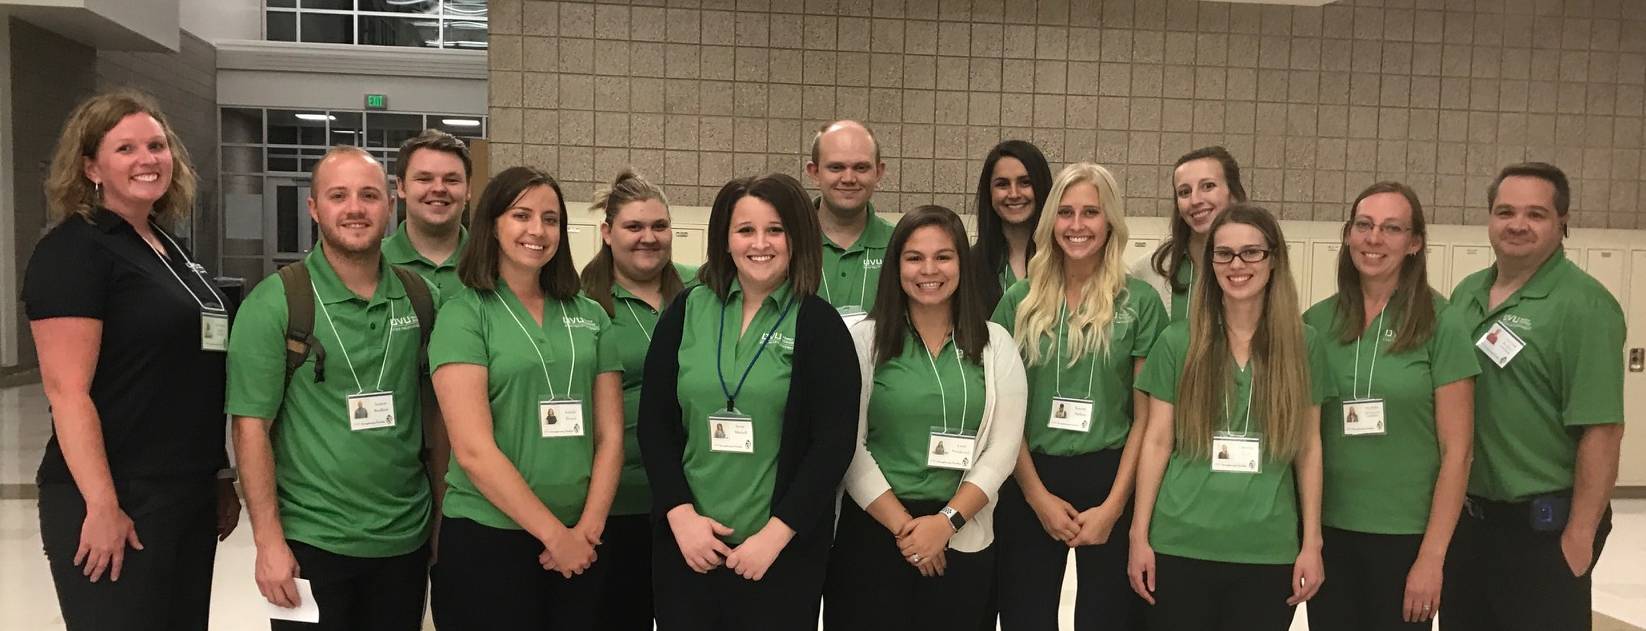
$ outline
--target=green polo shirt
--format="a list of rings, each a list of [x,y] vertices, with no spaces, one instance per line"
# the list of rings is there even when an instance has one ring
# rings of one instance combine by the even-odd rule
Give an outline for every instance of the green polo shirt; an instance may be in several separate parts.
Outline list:
[[[378,558],[408,554],[427,542],[431,517],[431,496],[426,470],[419,455],[424,443],[420,399],[422,378],[418,319],[403,286],[385,258],[381,259],[377,288],[368,301],[348,290],[318,247],[305,257],[315,294],[314,335],[326,353],[324,380],[316,384],[313,353],[284,389],[288,314],[282,277],[273,274],[257,284],[240,308],[229,341],[226,414],[274,420],[270,435],[273,448],[278,508],[286,537],[344,556]],[[346,397],[360,392],[393,392],[394,426],[352,432]]]
[[[567,527],[575,526],[582,516],[592,472],[596,422],[593,387],[596,374],[621,371],[615,337],[607,334],[611,321],[597,303],[581,295],[568,300],[544,299],[542,325],[538,325],[502,279],[496,281],[497,291],[464,289],[444,303],[428,348],[432,370],[448,364],[475,364],[487,368],[487,389],[494,440],[540,501]],[[495,528],[519,530],[520,526],[487,499],[455,459],[448,470],[443,515],[464,518]],[[538,418],[540,401],[569,398],[580,400],[585,427],[582,436],[544,438]]]
[[[1025,424],[1025,439],[1030,451],[1050,455],[1067,456],[1123,447],[1134,419],[1133,401],[1134,359],[1147,357],[1159,333],[1167,324],[1165,310],[1155,290],[1143,281],[1128,276],[1124,290],[1117,297],[1116,312],[1109,331],[1109,349],[1107,353],[1087,353],[1071,366],[1067,339],[1066,308],[1059,318],[1060,324],[1040,340],[1040,363],[1026,366],[1029,394]],[[1086,433],[1049,427],[1055,397],[1093,400],[1092,426]],[[1029,282],[1021,281],[1008,288],[994,313],[993,320],[1015,334],[1019,306],[1029,292]]]
[[[1401,322],[1399,312],[1388,312],[1384,318],[1374,318],[1366,333],[1354,342],[1342,343],[1336,335],[1337,295],[1313,306],[1304,315],[1305,322],[1316,330],[1330,333],[1321,337],[1337,392],[1322,404],[1321,429],[1324,469],[1323,524],[1329,527],[1376,534],[1422,534],[1426,528],[1441,460],[1436,421],[1435,389],[1480,374],[1467,327],[1448,310],[1442,297],[1434,297],[1437,320],[1433,334],[1422,346],[1394,354],[1387,353]],[[1344,433],[1343,400],[1377,398],[1384,401],[1385,434],[1349,436]]]
[[[1258,474],[1213,472],[1209,458],[1189,456],[1174,448],[1163,476],[1154,508],[1149,539],[1155,551],[1182,557],[1221,562],[1259,564],[1293,564],[1300,550],[1297,492],[1292,462],[1265,457]],[[1146,362],[1136,388],[1175,406],[1181,373],[1187,359],[1188,322],[1176,322],[1164,330]],[[1320,404],[1332,392],[1324,344],[1312,327],[1304,326],[1311,380],[1310,404]],[[1231,372],[1234,379],[1224,431],[1246,431],[1247,403],[1253,380],[1251,364]],[[1260,429],[1262,420],[1253,416],[1249,424]]]
[[[1476,382],[1476,428],[1469,494],[1492,500],[1516,501],[1573,488],[1578,440],[1585,426],[1624,422],[1623,392],[1625,323],[1620,305],[1605,287],[1566,258],[1563,250],[1556,250],[1527,283],[1495,308],[1488,308],[1489,292],[1498,272],[1493,266],[1464,278],[1452,295],[1452,308],[1471,330],[1471,344],[1483,337],[1498,321],[1525,341],[1526,346],[1502,369],[1482,353],[1478,357],[1481,372]]]
[[[613,313],[607,336],[614,339],[623,374],[625,432],[623,468],[611,515],[647,515],[651,508],[650,485],[646,474],[636,431],[643,380],[644,366],[652,335],[660,312],[614,281],[612,285]],[[687,288],[695,284],[696,267],[674,263],[674,267]]]
[[[449,297],[457,295],[463,287],[457,275],[457,263],[468,239],[468,234],[465,228],[459,226],[459,245],[447,260],[437,264],[421,255],[414,247],[407,233],[409,222],[401,222],[397,230],[383,241],[381,248],[383,256],[392,264],[408,267],[440,289],[443,296]]]
[[[976,436],[982,420],[985,395],[984,371],[981,365],[961,358],[951,336],[936,356],[931,354],[912,329],[906,333],[902,353],[875,367],[867,414],[866,446],[896,496],[901,499],[948,501],[958,489],[965,471],[927,466],[930,437],[934,430]]]
[[[706,286],[693,290],[686,300],[682,340],[677,355],[679,368],[677,391],[687,438],[682,460],[685,478],[695,498],[696,511],[735,530],[726,539],[736,545],[765,526],[770,517],[794,354],[795,328],[800,301],[786,281],[765,299],[747,328],[740,332],[744,294],[735,279],[724,303]],[[754,432],[753,453],[712,452],[709,416],[725,409],[728,391],[736,392],[736,410],[751,418]],[[747,369],[747,378],[738,389]]]
[[[864,311],[872,310],[884,256],[894,226],[876,215],[872,202],[867,207],[867,224],[857,240],[848,248],[842,248],[825,235],[823,239],[821,297],[838,309],[858,306]]]

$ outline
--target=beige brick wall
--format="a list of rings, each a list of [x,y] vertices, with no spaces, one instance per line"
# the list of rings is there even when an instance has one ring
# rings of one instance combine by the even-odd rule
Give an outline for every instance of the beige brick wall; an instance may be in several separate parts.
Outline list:
[[[663,183],[676,203],[707,204],[726,178],[774,170],[800,175],[813,128],[825,120],[856,117],[877,130],[889,171],[875,200],[888,211],[934,201],[968,213],[982,156],[1003,137],[1033,140],[1054,165],[1089,158],[1112,168],[1125,186],[1132,214],[1161,214],[1169,210],[1169,166],[1182,151],[1208,144],[1226,144],[1242,162],[1250,195],[1288,218],[1337,220],[1359,189],[1381,178],[1413,184],[1437,223],[1481,223],[1485,188],[1500,165],[1527,159],[1555,161],[1573,178],[1575,226],[1644,229],[1641,148],[1646,75],[1646,0],[1340,0],[1321,9],[1176,0],[636,0],[631,3],[491,0],[490,115],[494,169],[524,162],[546,167],[580,200],[626,164]]]

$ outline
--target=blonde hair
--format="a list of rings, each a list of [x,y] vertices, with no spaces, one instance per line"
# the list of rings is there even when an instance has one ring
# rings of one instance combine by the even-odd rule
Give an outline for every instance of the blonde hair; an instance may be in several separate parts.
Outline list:
[[[198,176],[191,164],[186,148],[151,97],[136,90],[123,89],[96,95],[80,103],[67,118],[55,147],[46,183],[48,205],[53,222],[57,223],[76,213],[90,221],[102,201],[97,187],[85,176],[85,160],[95,160],[103,138],[128,115],[146,114],[154,118],[163,129],[172,159],[172,177],[167,192],[156,201],[152,213],[153,219],[160,224],[173,224],[187,215],[192,208],[198,188]]]
[[[1318,421],[1307,416],[1312,403],[1310,364],[1299,307],[1298,295],[1291,273],[1287,245],[1278,222],[1266,209],[1241,203],[1222,213],[1212,224],[1204,250],[1196,254],[1196,277],[1189,321],[1189,343],[1180,382],[1174,424],[1177,449],[1194,458],[1209,458],[1212,439],[1234,398],[1230,370],[1234,361],[1227,334],[1223,291],[1208,260],[1219,230],[1231,224],[1249,225],[1263,234],[1269,252],[1270,274],[1264,295],[1263,311],[1250,344],[1249,359],[1253,377],[1250,415],[1262,418],[1263,444],[1267,457],[1288,461],[1297,453],[1305,433],[1305,423]]]
[[[1112,174],[1102,166],[1085,162],[1068,165],[1056,177],[1047,196],[1034,233],[1035,253],[1028,266],[1029,291],[1017,311],[1014,335],[1029,365],[1044,363],[1039,342],[1043,335],[1053,337],[1065,302],[1065,256],[1054,235],[1059,207],[1067,190],[1076,184],[1090,183],[1097,189],[1109,232],[1107,241],[1102,248],[1098,271],[1085,281],[1081,302],[1068,316],[1068,366],[1072,366],[1088,353],[1109,353],[1110,328],[1126,285],[1126,267],[1122,256],[1129,234],[1125,219],[1124,199]]]

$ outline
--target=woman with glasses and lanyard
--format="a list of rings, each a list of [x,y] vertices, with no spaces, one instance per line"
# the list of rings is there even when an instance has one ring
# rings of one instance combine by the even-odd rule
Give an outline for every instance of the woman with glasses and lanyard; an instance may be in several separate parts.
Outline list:
[[[1319,406],[1332,390],[1322,340],[1301,321],[1284,238],[1277,220],[1265,209],[1241,204],[1226,211],[1212,225],[1200,268],[1212,272],[1196,280],[1189,320],[1172,324],[1161,334],[1138,379],[1137,388],[1152,396],[1139,468],[1128,572],[1134,590],[1152,605],[1148,626],[1155,631],[1284,631],[1290,627],[1295,606],[1313,596],[1324,579],[1320,518],[1322,465],[1319,432]]]
[[[50,409],[53,434],[38,469],[40,533],[64,621],[68,630],[204,630],[207,626],[216,545],[236,527],[241,506],[226,468],[224,401],[230,306],[186,250],[165,231],[192,211],[197,181],[186,150],[152,99],[137,92],[123,91],[93,96],[71,111],[58,140],[45,186],[55,224],[36,246],[24,274],[22,298],[39,357],[42,384]]]
[[[583,293],[600,304],[612,321],[607,334],[615,339],[623,370],[624,436],[624,464],[604,538],[603,557],[609,565],[598,613],[600,629],[649,631],[653,628],[651,564],[650,490],[640,452],[636,428],[645,359],[660,309],[673,301],[696,270],[672,262],[672,232],[667,199],[659,188],[631,171],[622,171],[608,189],[597,192],[591,210],[603,211],[602,248],[581,273]]]
[[[942,206],[923,206],[906,215],[893,230],[886,259],[895,271],[881,274],[876,301],[867,320],[852,327],[863,384],[857,447],[845,484],[846,492],[826,590],[825,629],[934,627],[971,630],[988,619],[988,595],[995,576],[993,538],[993,500],[1015,461],[1022,434],[1024,378],[1015,343],[1005,329],[988,321],[970,267],[975,265],[960,218]]]
[[[449,468],[439,544],[440,557],[431,574],[433,619],[444,629],[593,629],[604,566],[597,553],[622,466],[622,369],[608,317],[598,303],[580,295],[570,253],[564,201],[557,181],[532,167],[510,167],[491,179],[470,221],[470,239],[457,267],[464,290],[445,300],[429,344],[429,359],[456,466]]]
[[[1473,434],[1474,376],[1480,372],[1466,323],[1444,314],[1446,303],[1427,283],[1424,216],[1417,194],[1399,182],[1380,182],[1364,190],[1352,205],[1338,264],[1339,292],[1304,313],[1305,323],[1332,336],[1325,347],[1339,393],[1323,405],[1324,492],[1323,517],[1324,555],[1333,577],[1310,603],[1308,614],[1311,628],[1353,631],[1427,630],[1441,602],[1443,563],[1465,499]]]
[[[836,492],[851,458],[860,381],[850,336],[840,315],[817,294],[821,265],[821,232],[802,187],[790,176],[777,174],[729,181],[717,195],[710,215],[708,257],[698,276],[701,284],[680,294],[658,320],[647,359],[638,433],[653,497],[655,610],[660,629],[793,629],[815,626],[833,529]]]
[[[1133,390],[1133,381],[1167,316],[1153,289],[1126,274],[1123,257],[1128,235],[1123,199],[1110,172],[1095,164],[1082,163],[1068,166],[1055,179],[1034,238],[1039,243],[1028,280],[1012,285],[995,311],[995,321],[1013,331],[1026,359],[1030,391],[1024,441],[1013,481],[1002,492],[999,590],[1003,630],[1056,630],[1058,603],[1066,561],[1073,548],[1078,576],[1074,624],[1083,629],[1105,621],[1117,629],[1136,629],[1142,604],[1124,581],[1129,509],[1147,398]]]

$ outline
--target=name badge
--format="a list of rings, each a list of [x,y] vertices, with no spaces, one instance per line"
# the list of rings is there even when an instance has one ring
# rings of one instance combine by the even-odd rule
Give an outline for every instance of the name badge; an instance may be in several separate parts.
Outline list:
[[[544,400],[539,402],[539,413],[541,437],[550,438],[579,437],[584,436],[584,424],[582,407],[580,400]]]
[[[1344,401],[1342,409],[1344,436],[1381,435],[1386,433],[1384,418],[1384,401],[1380,399],[1363,399],[1359,400]]]
[[[734,410],[723,410],[707,416],[711,452],[753,454],[754,428],[752,418]]]
[[[1262,453],[1261,438],[1254,436],[1243,437],[1224,433],[1219,433],[1213,437],[1211,468],[1213,472],[1259,474],[1262,470]]]
[[[1482,337],[1477,341],[1476,346],[1481,351],[1496,365],[1500,368],[1504,367],[1526,346],[1526,342],[1500,321],[1494,323]]]
[[[863,321],[868,316],[867,312],[858,305],[848,305],[837,309],[845,324],[849,328],[859,322]]]
[[[201,350],[222,352],[227,350],[227,344],[229,332],[229,320],[226,313],[201,312]]]
[[[975,451],[977,439],[974,433],[947,432],[942,428],[932,428],[929,438],[927,467],[966,471],[975,463]]]
[[[357,431],[394,427],[396,423],[394,416],[394,401],[392,392],[372,392],[347,396],[346,402],[346,415],[350,422],[351,431]]]
[[[1049,428],[1084,433],[1090,430],[1093,405],[1091,400],[1058,397],[1054,397],[1047,424]]]

